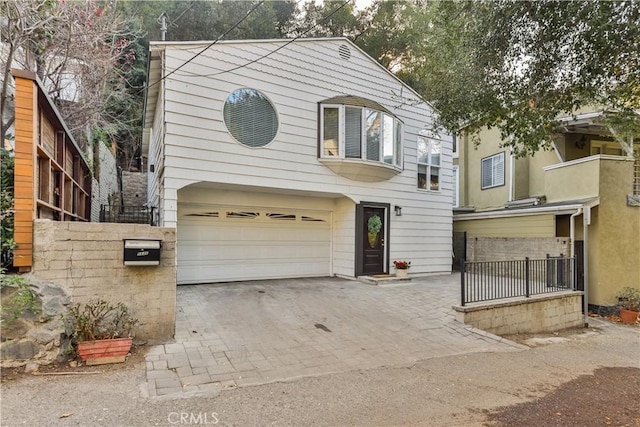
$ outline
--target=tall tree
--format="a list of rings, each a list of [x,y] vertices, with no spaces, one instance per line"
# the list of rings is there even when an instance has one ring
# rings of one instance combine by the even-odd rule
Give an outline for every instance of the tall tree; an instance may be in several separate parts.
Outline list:
[[[344,0],[327,0],[322,3],[307,0],[302,9],[296,30],[291,31],[293,36],[334,37],[339,36],[348,38],[361,48],[386,68],[397,73],[402,77],[403,64],[409,56],[413,46],[422,38],[422,32],[419,27],[420,21],[413,19],[415,12],[422,4],[418,1],[401,0],[395,1],[375,0],[367,7],[360,10]]]
[[[357,45],[383,65],[400,76],[404,77],[402,73],[403,65],[411,55],[412,46],[419,42],[423,36],[423,32],[420,27],[421,21],[412,19],[420,5],[414,1],[389,1],[379,0],[374,2],[360,14],[363,31],[355,41]]]
[[[5,53],[2,65],[2,89],[0,100],[3,114],[1,136],[3,140],[14,119],[12,104],[10,70],[14,66],[35,72],[42,81],[77,141],[85,143],[90,129],[100,126],[107,129],[124,125],[121,121],[130,119],[112,114],[113,100],[118,99],[128,103],[126,65],[132,56],[131,44],[138,36],[127,18],[115,11],[112,6],[94,1],[83,2],[47,0],[7,0],[0,5],[2,19],[1,30]]]
[[[257,1],[166,1],[143,2],[132,0],[123,0],[117,3],[117,8],[124,11],[131,16],[136,16],[146,31],[146,40],[161,40],[161,18],[163,14],[167,29],[165,37],[167,41],[194,40],[213,40],[224,33],[244,16],[256,5]],[[290,26],[295,18],[296,4],[295,0],[278,0],[276,1],[266,1],[258,8],[239,26],[227,35],[225,39],[252,39],[281,38],[285,36]]]
[[[326,0],[321,3],[317,3],[312,0],[308,0],[303,6],[298,21],[297,28],[292,31],[292,36],[319,37],[348,37],[353,40],[357,40],[364,30],[364,15],[360,12],[356,11],[351,3],[344,0]]]
[[[630,155],[633,135],[640,135],[640,3],[636,1],[554,1],[478,0],[459,2],[437,2],[426,4],[414,18],[413,24],[425,29],[422,41],[414,46],[410,60],[404,64],[404,72],[409,79],[440,112],[440,124],[452,131],[464,127],[473,132],[486,126],[499,128],[505,140],[510,139],[513,150],[521,154],[534,152],[550,143],[559,125],[557,118],[587,106],[596,106],[616,113],[603,117],[603,124],[611,128]]]

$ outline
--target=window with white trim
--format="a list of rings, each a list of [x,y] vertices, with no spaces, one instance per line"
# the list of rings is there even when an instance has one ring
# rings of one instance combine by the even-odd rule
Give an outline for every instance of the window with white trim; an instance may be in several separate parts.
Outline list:
[[[417,188],[435,191],[440,190],[440,173],[441,165],[440,161],[441,153],[441,142],[438,140],[419,135],[417,141]]]
[[[481,176],[482,189],[486,189],[504,185],[505,181],[505,153],[504,152],[482,159],[481,170],[482,178]]]
[[[361,160],[379,162],[398,167],[402,167],[402,123],[395,117],[385,112],[362,106],[331,104],[321,104],[320,109],[320,127],[321,131],[320,140],[320,152],[322,158],[360,159]]]

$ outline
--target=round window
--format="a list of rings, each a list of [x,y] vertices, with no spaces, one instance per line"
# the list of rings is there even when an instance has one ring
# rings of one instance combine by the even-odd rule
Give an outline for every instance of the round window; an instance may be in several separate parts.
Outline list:
[[[277,133],[278,127],[278,121],[275,109],[269,100],[260,92],[255,89],[244,88],[233,91],[227,98],[224,104],[223,112],[225,124],[228,130],[235,139],[242,144],[249,147],[262,147],[272,142]]]

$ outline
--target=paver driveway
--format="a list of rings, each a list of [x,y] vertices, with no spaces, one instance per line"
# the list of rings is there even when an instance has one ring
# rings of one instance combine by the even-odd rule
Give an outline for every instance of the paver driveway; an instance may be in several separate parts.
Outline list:
[[[291,279],[203,285],[180,286],[178,290],[175,343],[154,346],[147,355],[147,388],[150,396],[174,394],[206,394],[218,391],[222,388],[256,384],[329,373],[386,366],[408,366],[418,360],[472,352],[498,352],[521,350],[522,346],[456,322],[451,307],[458,299],[459,275],[415,278],[409,283],[376,286],[338,278]]]

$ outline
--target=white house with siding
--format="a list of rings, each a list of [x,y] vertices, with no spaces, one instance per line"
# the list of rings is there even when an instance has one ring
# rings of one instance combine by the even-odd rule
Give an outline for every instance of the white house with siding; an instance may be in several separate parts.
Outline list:
[[[452,215],[452,136],[432,131],[434,110],[412,90],[346,38],[313,39],[203,42],[152,42],[150,48],[149,77],[146,96],[143,150],[148,159],[149,182],[148,204],[159,208],[159,226],[177,227],[177,278],[179,284],[204,283],[276,278],[327,276],[353,277],[394,272],[393,260],[411,261],[410,275],[448,273],[451,269]]]

